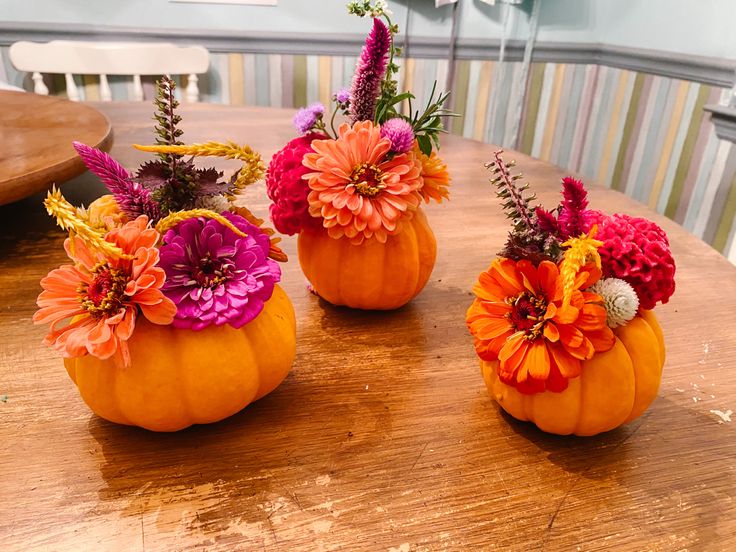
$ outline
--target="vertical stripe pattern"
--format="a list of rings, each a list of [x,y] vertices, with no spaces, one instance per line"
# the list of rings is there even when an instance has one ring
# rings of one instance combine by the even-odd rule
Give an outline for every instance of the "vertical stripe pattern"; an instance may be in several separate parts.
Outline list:
[[[736,144],[718,139],[709,115],[704,113],[703,105],[720,101],[727,90],[703,84],[596,65],[533,63],[527,83],[520,83],[521,63],[483,60],[457,60],[451,107],[459,116],[449,121],[449,130],[455,134],[522,151],[578,173],[599,184],[620,190],[671,218],[736,262]],[[212,52],[209,72],[199,77],[202,102],[296,108],[318,100],[328,105],[335,90],[350,83],[357,58],[340,56]],[[442,92],[448,71],[447,59],[410,58],[398,60],[400,89],[414,92],[413,110],[423,109],[435,81]],[[0,47],[0,80],[32,91],[30,76],[15,70],[8,58],[8,47]],[[99,77],[86,75],[74,77],[82,99],[99,100]],[[113,100],[128,100],[132,91],[131,78],[110,76]],[[63,75],[47,76],[50,93],[66,96]],[[152,79],[144,79],[145,100],[151,100]],[[522,105],[522,121],[513,121],[516,106]],[[511,143],[519,124],[518,143]],[[409,112],[406,101],[402,112]]]

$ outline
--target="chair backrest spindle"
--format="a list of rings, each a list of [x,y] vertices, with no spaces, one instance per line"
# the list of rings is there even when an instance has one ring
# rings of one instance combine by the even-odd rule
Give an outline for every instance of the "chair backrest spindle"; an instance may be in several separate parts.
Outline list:
[[[144,94],[140,75],[137,74],[133,76],[133,99],[136,101],[142,101],[144,97]],[[198,101],[198,99],[193,99],[194,102]]]
[[[69,100],[74,101],[79,101],[80,97],[77,87],[72,74],[70,73],[65,73],[66,92]]]
[[[43,76],[38,72],[34,71],[32,74],[32,79],[34,83],[34,93],[42,95],[48,95],[49,91],[43,80]]]

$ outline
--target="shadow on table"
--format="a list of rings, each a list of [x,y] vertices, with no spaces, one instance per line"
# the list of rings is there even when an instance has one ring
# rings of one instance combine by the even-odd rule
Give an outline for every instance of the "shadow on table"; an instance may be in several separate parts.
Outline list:
[[[547,460],[573,475],[572,482],[550,521],[550,528],[568,495],[584,496],[587,488],[619,488],[612,496],[621,495],[636,497],[636,513],[660,519],[670,516],[682,520],[682,529],[697,532],[696,542],[702,545],[719,543],[728,533],[723,513],[732,509],[734,482],[733,467],[736,457],[727,446],[735,437],[733,425],[725,423],[719,424],[717,418],[668,397],[660,396],[640,418],[609,432],[591,437],[558,436],[545,433],[529,422],[521,422],[511,417],[494,404],[503,431],[510,437],[507,442],[532,461],[541,455]]]
[[[54,219],[47,213],[43,203],[47,192],[37,193],[12,203],[0,206],[0,257],[8,257],[14,254],[22,256],[37,248],[41,240],[51,240],[59,242],[59,250],[63,254],[62,243],[67,234],[57,226]],[[87,205],[96,198],[107,192],[103,185],[90,173],[86,173],[62,185],[61,189],[66,199],[76,206]]]
[[[159,434],[132,427],[119,426],[94,417],[88,423],[89,432],[98,445],[94,460],[105,483],[97,491],[103,507],[129,518],[143,517],[162,531],[173,531],[184,523],[186,532],[201,534],[201,543],[233,531],[233,520],[241,519],[254,526],[244,529],[240,521],[237,530],[270,534],[269,525],[278,516],[301,520],[320,515],[315,509],[335,496],[323,482],[332,480],[333,490],[339,484],[342,496],[353,497],[366,492],[368,474],[375,473],[375,485],[383,485],[399,453],[409,459],[414,441],[396,433],[396,419],[419,393],[433,393],[438,383],[434,370],[444,362],[444,341],[468,340],[462,318],[467,301],[464,291],[428,286],[425,296],[394,312],[365,312],[332,306],[313,296],[297,298],[299,322],[297,356],[292,373],[278,389],[232,417],[215,424],[194,427],[171,434]],[[432,305],[439,298],[444,306],[454,305],[447,317],[458,325],[451,330],[432,316]],[[399,341],[409,334],[414,346],[407,351]],[[439,344],[437,351],[431,346],[433,341]]]

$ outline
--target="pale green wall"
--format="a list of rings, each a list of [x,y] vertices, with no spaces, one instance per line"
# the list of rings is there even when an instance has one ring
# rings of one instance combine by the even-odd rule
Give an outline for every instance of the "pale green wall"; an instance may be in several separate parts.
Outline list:
[[[736,0],[594,0],[600,10],[599,39],[602,43],[695,54],[712,57],[736,59]]]
[[[736,59],[736,0],[542,0],[538,40],[557,42],[601,43]],[[126,27],[291,32],[338,33],[364,33],[368,23],[346,13],[344,0],[279,0],[277,7],[177,3],[166,0],[0,0],[0,22],[76,23]],[[410,29],[414,36],[448,37],[450,32],[451,7],[434,8],[434,0],[393,0],[390,4],[400,25],[405,29],[407,1],[411,1],[413,12]],[[503,6],[487,6],[478,0],[460,0],[462,4],[459,36],[466,38],[500,38],[502,31]],[[510,37],[525,39],[528,31],[527,15],[529,0],[522,7],[511,8]]]

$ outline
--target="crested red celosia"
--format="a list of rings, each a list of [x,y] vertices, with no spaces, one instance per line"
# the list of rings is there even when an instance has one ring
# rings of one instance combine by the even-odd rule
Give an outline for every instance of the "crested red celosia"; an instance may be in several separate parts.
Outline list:
[[[587,266],[577,273],[569,305],[563,303],[563,284],[557,265],[546,260],[535,266],[528,260],[515,261],[497,257],[486,272],[482,273],[473,290],[477,297],[467,311],[466,320],[474,339],[476,352],[482,360],[499,360],[498,372],[500,380],[526,394],[548,391],[559,392],[567,388],[569,379],[580,375],[583,360],[590,359],[595,353],[607,351],[613,347],[615,338],[606,321],[606,313],[600,296],[583,290],[599,279],[601,273],[593,266]]]
[[[621,214],[607,215],[597,211],[588,211],[590,215],[590,224],[597,224],[598,228],[596,238],[604,243],[598,250],[601,258],[603,275],[607,277],[616,277],[629,283],[636,291],[642,309],[653,309],[658,302],[667,303],[675,289],[675,263],[670,250],[667,236],[663,229],[650,220]]]
[[[328,138],[322,133],[309,133],[292,140],[273,156],[267,170],[266,177],[267,194],[273,202],[270,207],[271,218],[277,230],[283,234],[292,235],[297,233],[304,229],[317,228],[321,227],[321,221],[309,214],[307,197],[310,190],[306,181],[302,177],[310,171],[302,163],[305,154],[313,151],[311,146],[312,140]]]
[[[303,165],[313,171],[304,175],[311,190],[308,195],[309,211],[313,217],[321,217],[330,237],[337,238],[345,236],[354,244],[360,244],[365,239],[375,238],[382,243],[390,236],[400,231],[402,219],[411,217],[421,201],[419,190],[422,186],[421,165],[412,152],[388,157],[392,142],[380,136],[380,127],[369,121],[360,121],[351,126],[345,123],[339,127],[337,140],[314,140],[311,145],[314,152],[304,155]]]
[[[159,251],[155,246],[160,234],[148,225],[147,216],[140,216],[135,220],[114,228],[106,234],[105,239],[117,246],[133,259],[114,258],[92,249],[79,237],[66,240],[64,246],[74,265],[64,265],[50,272],[41,282],[43,290],[36,301],[40,309],[33,315],[34,324],[50,324],[50,331],[43,341],[69,358],[90,354],[104,360],[118,353],[124,365],[130,360],[127,342],[133,334],[136,318],[140,312],[152,323],[165,325],[172,323],[177,308],[161,291],[165,278],[164,270],[158,266]]]

